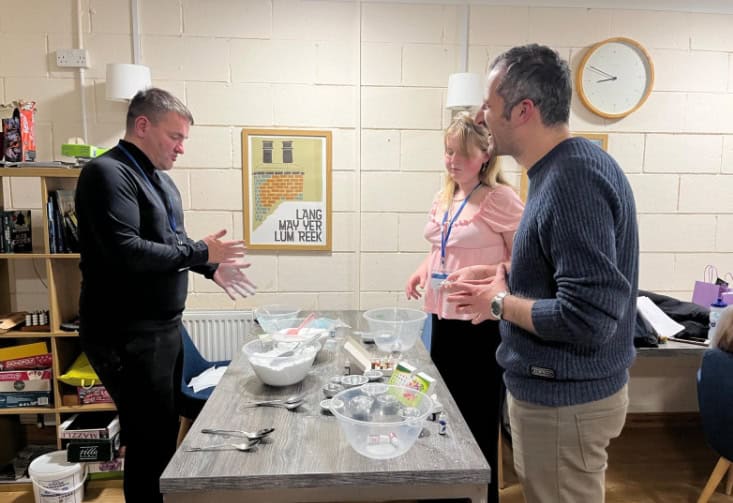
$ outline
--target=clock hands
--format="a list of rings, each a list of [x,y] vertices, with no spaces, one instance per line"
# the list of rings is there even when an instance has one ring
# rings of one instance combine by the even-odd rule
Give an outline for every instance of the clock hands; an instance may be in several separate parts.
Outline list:
[[[595,81],[598,83],[606,82],[610,81],[614,81],[617,80],[617,77],[615,76],[612,77],[599,80]]]
[[[608,73],[592,65],[588,65],[588,68],[608,78],[597,82],[601,82],[609,80],[617,80],[617,76]]]

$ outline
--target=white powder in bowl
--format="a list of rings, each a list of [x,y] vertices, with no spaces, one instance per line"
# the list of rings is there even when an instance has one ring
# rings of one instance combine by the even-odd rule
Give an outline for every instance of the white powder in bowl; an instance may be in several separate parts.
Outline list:
[[[298,348],[293,356],[283,357],[277,357],[295,345],[280,342],[270,351],[249,355],[249,361],[256,375],[266,384],[274,386],[285,386],[297,383],[304,379],[311,367],[317,353],[320,348],[319,344],[312,344],[305,347]]]

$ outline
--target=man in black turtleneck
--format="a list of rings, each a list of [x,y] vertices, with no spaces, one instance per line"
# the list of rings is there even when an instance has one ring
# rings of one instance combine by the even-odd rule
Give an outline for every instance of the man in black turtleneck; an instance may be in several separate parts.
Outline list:
[[[202,274],[222,287],[232,299],[254,293],[254,286],[241,271],[250,265],[244,262],[245,248],[243,241],[222,241],[226,231],[221,230],[196,242],[186,235],[180,194],[168,174],[178,155],[182,155],[193,117],[184,104],[164,90],[154,88],[136,93],[129,106],[124,140],[108,152],[85,166],[78,180],[76,199],[81,255],[80,337],[82,348],[114,400],[120,415],[122,443],[125,447],[124,494],[128,502],[163,502],[159,487],[159,478],[175,449],[178,426],[177,402],[180,391],[182,357],[181,317],[187,295],[188,270]]]

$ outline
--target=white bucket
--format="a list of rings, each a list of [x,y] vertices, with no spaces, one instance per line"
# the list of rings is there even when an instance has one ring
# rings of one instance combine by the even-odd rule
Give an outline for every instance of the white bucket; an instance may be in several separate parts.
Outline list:
[[[29,467],[29,475],[33,483],[35,503],[82,503],[84,495],[84,484],[86,477],[85,465],[81,463],[67,462],[67,454],[65,450],[48,453],[40,456],[33,460]]]

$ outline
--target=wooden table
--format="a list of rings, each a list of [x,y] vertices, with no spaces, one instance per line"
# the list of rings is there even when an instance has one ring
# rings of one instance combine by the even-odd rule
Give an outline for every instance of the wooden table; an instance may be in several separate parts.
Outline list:
[[[637,357],[668,357],[691,356],[701,356],[709,346],[706,346],[669,340],[655,348],[637,348]]]
[[[319,403],[324,397],[320,387],[332,376],[342,374],[345,356],[340,345],[321,351],[310,374],[301,383],[283,388],[270,387],[260,383],[241,352],[234,360],[161,477],[161,489],[167,502],[251,502],[374,501],[446,498],[467,498],[474,502],[486,502],[490,468],[422,344],[418,342],[403,358],[438,379],[435,390],[448,418],[448,435],[439,435],[437,422],[427,422],[423,434],[406,454],[390,460],[373,460],[362,456],[352,449],[339,428],[336,418],[321,411]],[[240,429],[251,431],[271,425],[276,429],[267,442],[259,445],[255,451],[185,452],[185,447],[211,445],[228,440],[235,442],[242,440],[201,434],[201,428]],[[242,403],[255,399],[289,396],[301,392],[307,393],[306,403],[294,411],[265,407],[245,408]],[[342,319],[356,330],[366,330],[366,324],[358,311],[318,312],[319,316]]]

